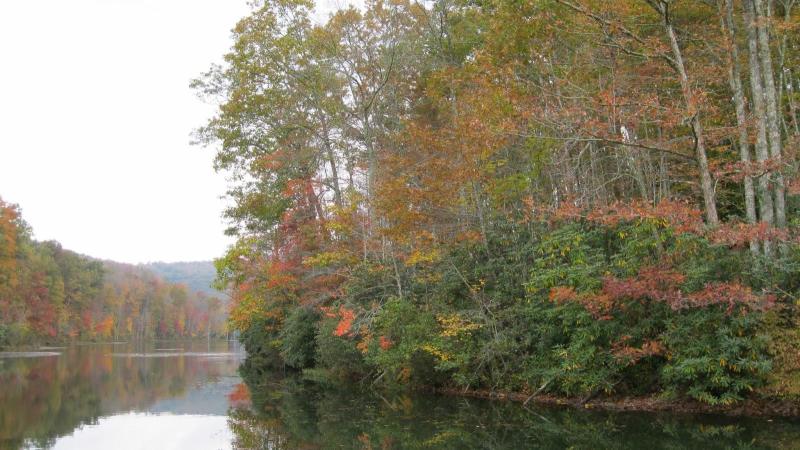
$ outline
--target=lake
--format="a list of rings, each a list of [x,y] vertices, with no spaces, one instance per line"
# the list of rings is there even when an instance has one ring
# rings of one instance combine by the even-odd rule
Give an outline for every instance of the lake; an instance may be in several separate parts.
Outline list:
[[[237,369],[244,356],[237,343],[213,342],[158,342],[141,345],[119,344],[92,344],[46,349],[31,353],[0,353],[0,448],[111,449],[213,449],[236,448],[277,449],[360,448],[369,449],[456,448],[515,449],[524,448],[648,449],[668,448],[800,448],[800,420],[741,419],[712,416],[584,411],[567,408],[523,407],[519,404],[398,392],[392,394],[320,386],[294,377],[271,376],[251,381],[252,389],[241,379]]]

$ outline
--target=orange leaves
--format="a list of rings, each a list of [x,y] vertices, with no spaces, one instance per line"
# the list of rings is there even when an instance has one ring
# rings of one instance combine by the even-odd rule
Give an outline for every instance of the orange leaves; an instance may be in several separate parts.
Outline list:
[[[15,276],[17,245],[17,239],[19,232],[18,225],[19,215],[16,206],[6,203],[0,197],[0,284],[4,283],[10,285],[14,283]]]
[[[391,238],[403,243],[413,242],[419,232],[436,230],[438,239],[452,239],[453,235],[470,229],[472,218],[482,213],[481,196],[489,192],[500,171],[505,169],[499,155],[513,140],[514,132],[520,128],[522,119],[520,104],[525,103],[517,89],[513,72],[489,64],[479,58],[460,70],[446,68],[428,75],[424,86],[428,108],[404,124],[402,135],[396,136],[403,151],[384,152],[381,156],[382,176],[378,181],[377,204],[382,213],[389,219],[385,232]]]
[[[340,337],[350,334],[353,323],[355,316],[354,311],[353,311],[342,306],[339,310],[339,322],[333,333],[335,336]]]
[[[352,334],[352,328],[355,317],[355,311],[341,305],[337,311],[329,307],[320,307],[324,317],[331,318],[337,318],[339,321],[333,332],[333,335],[339,337],[348,336]]]
[[[228,399],[229,403],[232,407],[244,407],[249,405],[251,400],[251,395],[249,389],[246,384],[242,383],[238,383],[234,388],[228,395]]]
[[[549,295],[549,301],[559,304],[574,301],[578,300],[578,294],[574,288],[566,286],[558,286],[551,289]]]
[[[263,303],[258,300],[256,296],[252,295],[246,295],[236,294],[232,300],[232,306],[229,312],[229,320],[235,329],[240,330],[245,330],[251,326],[253,320],[263,315]]]
[[[285,289],[290,288],[296,284],[296,278],[293,273],[297,267],[290,262],[273,259],[266,269],[267,279],[265,286],[268,289]]]
[[[394,345],[391,339],[387,338],[387,337],[382,335],[379,339],[379,346],[383,351],[387,351],[388,350]]]
[[[114,325],[114,320],[113,316],[109,315],[95,325],[94,332],[99,336],[105,338],[111,337]]]

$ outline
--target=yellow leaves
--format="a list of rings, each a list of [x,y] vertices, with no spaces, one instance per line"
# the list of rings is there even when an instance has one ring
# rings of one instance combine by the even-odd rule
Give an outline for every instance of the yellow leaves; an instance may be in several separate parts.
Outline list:
[[[442,282],[443,277],[442,273],[438,272],[434,272],[430,273],[424,273],[414,278],[416,282],[422,284],[433,284]]]
[[[422,443],[422,447],[439,447],[445,444],[454,439],[457,439],[460,435],[453,431],[446,431],[435,434],[436,435]]]
[[[420,347],[420,349],[427,352],[436,357],[442,361],[446,361],[450,360],[451,356],[445,352],[438,348],[430,344],[425,344]]]
[[[353,264],[357,263],[358,259],[349,252],[341,251],[330,251],[328,252],[322,252],[315,255],[307,257],[303,259],[303,266],[311,268],[317,268]]]
[[[462,334],[469,333],[480,328],[481,325],[469,322],[457,314],[453,314],[449,315],[441,315],[436,317],[442,329],[439,336],[446,337],[457,337]]]
[[[348,223],[336,221],[332,221],[325,224],[327,229],[334,232],[338,234],[350,234],[353,230],[352,225]]]
[[[356,347],[361,353],[365,355],[368,353],[370,345],[373,341],[373,337],[372,332],[371,334],[365,325],[360,328],[360,332],[363,337],[356,345]]]
[[[406,266],[412,266],[420,264],[432,264],[438,262],[441,258],[441,252],[437,249],[431,249],[429,250],[419,249],[413,251],[405,261]]]
[[[482,291],[485,287],[486,283],[486,281],[484,278],[480,278],[476,284],[469,285],[469,290],[470,288],[471,293],[475,294]]]
[[[411,376],[412,372],[412,371],[409,367],[405,367],[400,370],[400,372],[398,375],[398,380],[404,383],[407,383]]]

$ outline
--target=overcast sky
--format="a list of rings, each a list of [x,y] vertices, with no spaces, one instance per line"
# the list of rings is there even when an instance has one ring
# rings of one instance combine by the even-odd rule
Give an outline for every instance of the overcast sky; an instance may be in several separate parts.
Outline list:
[[[221,57],[231,45],[230,30],[249,10],[245,0],[0,0],[0,197],[21,206],[25,220],[31,225],[38,240],[58,239],[65,247],[91,256],[125,262],[208,260],[221,255],[228,244],[221,218],[225,180],[211,169],[213,150],[189,146],[189,133],[213,114],[213,108],[200,102],[188,87],[189,82]],[[320,16],[326,17],[333,7],[348,3],[344,0],[318,0]]]

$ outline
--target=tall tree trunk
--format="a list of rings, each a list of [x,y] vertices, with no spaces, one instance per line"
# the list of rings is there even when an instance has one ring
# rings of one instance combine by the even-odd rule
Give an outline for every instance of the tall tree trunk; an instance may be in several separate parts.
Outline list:
[[[796,107],[791,96],[793,93],[793,81],[790,68],[785,66],[787,45],[788,43],[788,33],[784,31],[781,37],[781,41],[778,47],[778,66],[777,71],[779,80],[777,85],[778,89],[777,97],[778,111],[781,112],[781,120],[782,126],[787,136],[791,134],[800,135],[800,130],[796,118]],[[783,7],[784,17],[783,16],[784,25],[791,30],[791,12],[794,6],[796,0],[783,0],[781,3]],[[784,110],[783,106],[784,90],[788,91],[789,109],[789,122],[791,122],[793,129],[789,130],[789,125],[782,113]]]
[[[717,226],[719,221],[716,205],[714,183],[710,172],[705,145],[705,139],[704,130],[700,118],[700,113],[695,96],[692,90],[683,59],[682,52],[670,16],[669,3],[662,1],[651,3],[663,17],[665,30],[668,36],[673,56],[672,60],[675,68],[679,75],[682,92],[686,106],[687,112],[690,116],[690,124],[694,135],[696,158],[700,173],[700,184],[705,207],[706,219],[708,225],[712,227]]]
[[[775,222],[778,227],[786,227],[785,184],[782,172],[782,138],[780,128],[780,121],[777,103],[777,92],[774,79],[768,24],[770,17],[769,9],[763,0],[753,0],[755,8],[755,21],[758,37],[758,53],[761,66],[761,71],[767,115],[766,116],[769,141],[769,155],[779,168],[775,173],[774,201],[775,213]]]
[[[735,24],[733,17],[733,0],[722,0],[719,5],[723,32],[727,32],[728,48],[727,56],[729,83],[733,94],[737,123],[740,158],[747,170],[751,165],[745,98],[741,78],[741,72],[738,49],[736,41]],[[746,173],[744,180],[744,186],[746,217],[748,223],[752,225],[757,222],[754,185],[752,177]],[[759,253],[759,243],[753,239],[750,243],[750,249],[753,254]]]
[[[758,40],[755,22],[754,6],[750,0],[744,0],[743,5],[744,22],[747,36],[749,70],[753,113],[756,125],[755,155],[758,162],[763,164],[769,157],[769,152],[767,140],[766,117],[760,63],[758,55]],[[774,208],[768,173],[759,174],[758,180],[759,220],[770,225],[774,224]],[[771,252],[771,243],[766,239],[763,243],[763,251],[765,256],[769,256]]]
[[[375,208],[375,186],[377,167],[377,157],[374,146],[371,125],[369,119],[369,113],[365,111],[363,116],[364,126],[364,135],[367,152],[368,165],[367,170],[367,203],[369,223],[367,229],[367,239],[371,240],[375,234],[375,228],[377,224],[377,212]]]
[[[785,71],[788,82],[786,84],[788,96],[789,110],[793,127],[794,133],[796,136],[800,136],[800,124],[798,121],[798,107],[795,100],[795,79],[791,68],[786,68]]]
[[[343,205],[342,193],[339,184],[339,178],[336,157],[330,137],[326,119],[322,119],[322,124],[323,142],[326,154],[331,170],[331,175],[332,179],[331,182],[334,193],[334,201],[337,206],[341,208]]]

